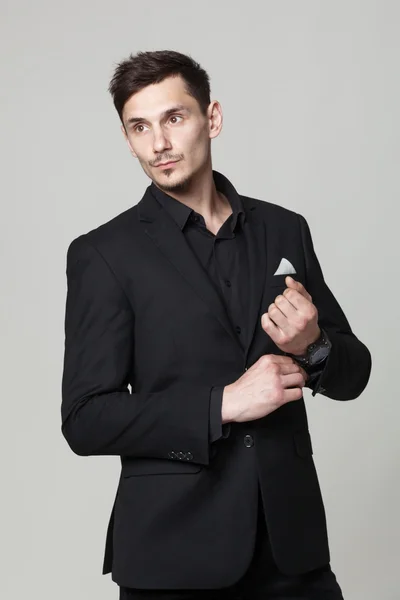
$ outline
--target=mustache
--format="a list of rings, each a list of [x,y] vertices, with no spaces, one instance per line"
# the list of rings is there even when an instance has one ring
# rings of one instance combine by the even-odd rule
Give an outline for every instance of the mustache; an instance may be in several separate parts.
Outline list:
[[[174,157],[170,156],[166,156],[162,158],[157,159],[152,163],[150,163],[152,167],[153,166],[158,166],[159,164],[181,160],[183,157],[183,155],[179,155],[181,156]]]

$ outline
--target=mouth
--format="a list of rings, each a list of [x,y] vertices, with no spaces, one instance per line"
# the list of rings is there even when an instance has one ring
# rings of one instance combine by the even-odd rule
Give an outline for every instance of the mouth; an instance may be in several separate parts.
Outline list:
[[[173,165],[174,164],[178,162],[179,161],[170,161],[168,162],[159,164],[158,166],[157,164],[157,168],[162,168],[162,167],[166,168]]]

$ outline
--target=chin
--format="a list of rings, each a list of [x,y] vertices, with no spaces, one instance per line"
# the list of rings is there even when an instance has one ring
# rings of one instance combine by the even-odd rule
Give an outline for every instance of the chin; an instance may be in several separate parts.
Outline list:
[[[175,173],[173,169],[165,169],[163,173],[158,176],[156,181],[160,188],[167,192],[183,192],[188,189],[189,185],[191,181],[191,176],[180,175]]]

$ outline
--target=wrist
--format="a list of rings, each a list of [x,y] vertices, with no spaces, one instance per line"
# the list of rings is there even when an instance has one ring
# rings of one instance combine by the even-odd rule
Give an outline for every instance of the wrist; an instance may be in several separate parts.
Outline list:
[[[307,355],[309,348],[311,344],[314,344],[320,339],[322,332],[319,326],[317,331],[307,343],[306,345],[301,347],[295,350],[297,351],[290,354],[292,354],[292,356],[297,356],[301,357]]]
[[[232,387],[232,383],[224,387],[222,399],[221,415],[222,417],[222,424],[228,423],[234,421],[234,417],[232,409],[232,394],[233,392]]]
[[[325,330],[320,330],[320,334],[318,338],[308,346],[304,355],[291,355],[293,359],[305,369],[314,367],[325,362],[329,354],[331,346],[331,343]]]

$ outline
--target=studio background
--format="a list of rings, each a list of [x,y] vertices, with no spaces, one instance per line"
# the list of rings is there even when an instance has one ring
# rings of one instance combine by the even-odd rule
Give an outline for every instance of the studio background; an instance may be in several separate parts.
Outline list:
[[[319,0],[163,2],[105,1],[34,2],[2,0],[0,26],[1,72],[0,112],[1,126],[1,385],[1,560],[0,597],[7,599],[108,600],[117,597],[117,585],[101,573],[106,529],[119,477],[119,457],[77,457],[60,434],[60,414],[66,284],[66,249],[72,240],[139,202],[149,181],[127,149],[107,87],[116,63],[139,50],[172,49],[192,55],[211,76],[212,98],[222,103],[224,125],[221,135],[212,142],[213,167],[228,176],[240,193],[283,205],[306,216],[325,278],[342,307],[356,335],[371,349],[373,365],[368,389],[355,401],[339,402],[305,391],[315,459],[326,507],[333,568],[347,600],[399,600],[399,392],[399,114],[399,42],[400,4],[394,0]]]

